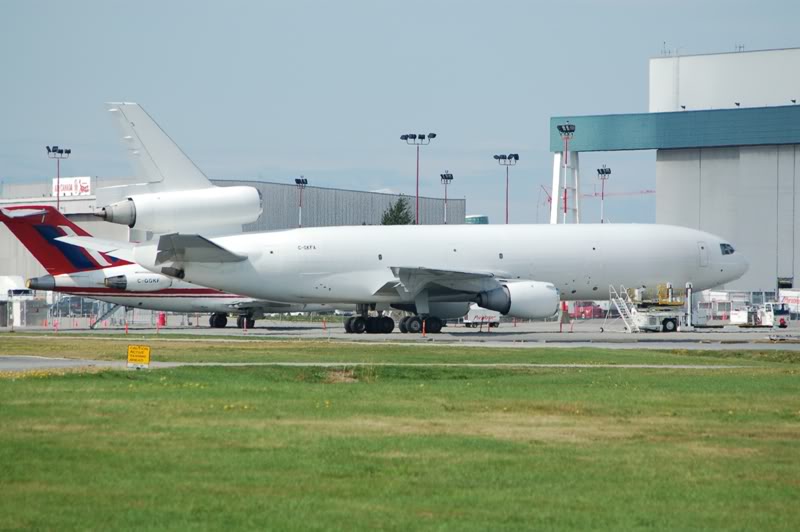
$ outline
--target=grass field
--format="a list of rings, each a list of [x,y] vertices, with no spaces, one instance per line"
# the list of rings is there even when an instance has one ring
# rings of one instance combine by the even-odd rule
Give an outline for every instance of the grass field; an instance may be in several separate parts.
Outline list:
[[[182,341],[154,344],[154,356],[175,359],[365,360],[490,361],[593,361],[601,364],[659,360],[663,363],[738,363],[752,367],[725,370],[535,369],[360,367],[350,370],[269,367],[231,368],[196,367],[154,371],[34,372],[0,377],[0,529],[268,529],[272,530],[379,529],[495,530],[500,529],[796,529],[800,518],[800,371],[792,354],[749,354],[721,359],[721,354],[622,352],[595,350],[537,350],[358,345],[317,342],[262,342],[254,344],[193,344]],[[23,354],[52,349],[73,357],[86,349],[121,358],[116,340],[15,339],[0,337],[0,354]]]

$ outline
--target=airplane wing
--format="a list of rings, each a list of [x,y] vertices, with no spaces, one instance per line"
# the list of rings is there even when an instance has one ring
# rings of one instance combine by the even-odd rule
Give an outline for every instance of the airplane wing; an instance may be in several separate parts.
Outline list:
[[[375,294],[383,293],[387,290],[403,291],[412,294],[417,294],[423,290],[427,290],[430,297],[444,296],[475,293],[492,290],[501,286],[500,282],[492,273],[476,271],[460,271],[428,268],[422,267],[391,267],[392,271],[397,280],[385,284]]]
[[[244,261],[247,257],[233,253],[209,240],[199,235],[193,234],[183,234],[173,233],[160,236],[157,249],[156,265],[170,261],[179,262],[219,263]]]
[[[139,104],[124,102],[113,102],[106,104],[121,135],[122,141],[132,160],[138,177],[152,183],[168,182],[169,190],[184,190],[206,188],[213,186],[204,174],[159,126]]]
[[[84,236],[65,236],[54,239],[55,240],[79,247],[100,252],[110,256],[130,262],[135,262],[133,255],[134,244],[132,243],[108,240]]]

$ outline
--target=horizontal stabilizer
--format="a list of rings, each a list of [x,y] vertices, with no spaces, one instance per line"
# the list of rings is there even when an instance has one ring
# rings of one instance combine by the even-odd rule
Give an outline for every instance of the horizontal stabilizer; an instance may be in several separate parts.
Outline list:
[[[235,254],[207,239],[199,235],[193,234],[182,234],[175,233],[160,236],[157,249],[156,264],[162,264],[169,261],[184,263],[224,263],[245,261],[247,257]]]
[[[7,218],[11,219],[18,218],[23,218],[31,216],[41,216],[46,215],[48,211],[43,208],[26,208],[21,209],[0,209],[0,215]]]
[[[133,251],[134,244],[126,242],[108,240],[87,236],[63,236],[55,239],[61,242],[82,248],[95,251],[120,259],[130,262],[134,262]]]

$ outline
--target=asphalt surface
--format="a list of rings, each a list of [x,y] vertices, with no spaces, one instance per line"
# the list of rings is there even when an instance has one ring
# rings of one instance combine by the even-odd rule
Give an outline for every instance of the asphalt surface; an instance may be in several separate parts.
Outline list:
[[[652,369],[675,370],[719,370],[751,367],[746,365],[715,365],[645,364],[537,364],[515,363],[408,363],[336,362],[243,362],[239,363],[209,362],[153,362],[150,367],[155,369],[190,366],[195,367],[322,367],[331,368],[369,366],[440,367],[466,368],[527,369],[543,368],[564,369]],[[108,361],[77,359],[52,358],[32,356],[0,356],[0,371],[24,371],[77,368],[103,368],[120,369],[128,367],[124,361]]]
[[[606,323],[602,320],[589,320],[564,325],[561,333],[559,324],[551,322],[504,323],[498,328],[471,329],[457,324],[445,327],[441,334],[423,336],[400,333],[397,328],[392,334],[347,334],[340,322],[325,323],[295,321],[291,322],[262,320],[257,322],[257,327],[245,331],[232,326],[222,329],[212,329],[208,327],[173,327],[158,329],[147,327],[129,326],[129,334],[158,334],[165,337],[176,334],[197,336],[199,340],[205,336],[236,338],[256,338],[327,339],[356,342],[399,342],[408,343],[449,342],[467,344],[515,346],[522,343],[526,348],[545,343],[548,347],[565,346],[581,346],[647,349],[682,348],[691,349],[726,349],[730,346],[735,349],[765,349],[800,350],[800,324],[792,323],[788,329],[745,329],[733,327],[702,329],[686,332],[662,333],[625,333],[619,321]],[[59,333],[102,334],[125,334],[124,326],[94,329],[60,329]],[[18,330],[19,334],[42,332],[52,332],[52,329],[32,328]]]
[[[559,332],[559,324],[538,322],[512,324],[506,323],[489,331],[456,326],[446,327],[441,334],[424,336],[400,333],[397,329],[393,334],[346,334],[341,323],[325,324],[314,322],[258,322],[255,328],[245,331],[231,327],[223,329],[211,329],[207,327],[177,327],[160,329],[129,327],[129,336],[133,337],[143,334],[158,334],[162,340],[178,340],[177,335],[192,335],[198,343],[211,342],[245,342],[258,338],[307,340],[326,339],[342,342],[411,345],[449,344],[453,345],[526,349],[591,347],[596,348],[641,350],[648,349],[719,350],[800,351],[800,326],[793,324],[787,329],[742,329],[735,327],[716,329],[700,329],[690,332],[629,334],[620,330],[622,324],[606,323],[601,320],[590,320],[563,326],[563,332]],[[25,371],[29,370],[88,367],[109,368],[126,368],[126,362],[32,357],[3,356],[0,341],[0,371]],[[730,368],[735,366],[628,365],[584,365],[494,364],[486,365],[458,364],[463,367],[513,367],[594,368],[713,369]],[[207,363],[188,363],[154,362],[152,368],[184,366],[290,366],[294,365],[339,367],[360,365],[357,363]],[[125,327],[94,329],[63,329],[58,333],[91,337],[100,334],[112,334],[125,335]],[[40,337],[45,332],[49,337],[53,330],[40,328],[27,328],[15,331],[18,336]],[[434,363],[430,366],[446,366]]]

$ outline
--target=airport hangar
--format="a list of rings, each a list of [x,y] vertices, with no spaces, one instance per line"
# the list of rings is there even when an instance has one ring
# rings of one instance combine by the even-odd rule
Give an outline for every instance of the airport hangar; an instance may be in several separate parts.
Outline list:
[[[378,225],[387,207],[402,197],[407,200],[413,217],[415,197],[395,194],[337,189],[312,186],[305,186],[302,191],[302,227],[352,225]],[[241,180],[211,180],[216,186],[254,186],[260,191],[264,209],[258,220],[244,227],[244,232],[250,232],[296,228],[300,220],[300,188],[294,184]],[[91,177],[90,182],[90,193],[86,195],[64,196],[60,199],[60,208],[63,213],[92,235],[100,238],[116,240],[129,240],[129,229],[125,226],[106,222],[92,215],[96,206],[96,197],[93,193],[97,188],[131,183],[131,180],[110,180]],[[46,273],[36,260],[4,225],[0,223],[0,276],[19,276],[25,279],[42,275]],[[5,183],[0,191],[0,207],[31,204],[56,206],[56,200],[48,178],[47,183]],[[440,198],[420,197],[420,224],[440,224],[444,222],[444,200]],[[466,199],[447,198],[447,224],[465,224]],[[76,178],[62,177],[62,182]]]
[[[649,113],[586,116],[556,116],[550,120],[550,150],[553,154],[553,191],[563,191],[565,181],[568,191],[567,222],[580,220],[580,210],[573,200],[580,195],[580,152],[656,150],[656,223],[687,226],[729,238],[739,252],[743,252],[751,264],[748,272],[740,279],[721,288],[731,300],[744,300],[756,303],[778,299],[777,289],[800,288],[800,158],[797,153],[800,141],[800,48],[652,58],[649,65]],[[576,127],[568,144],[567,168],[563,166],[564,141],[557,127],[568,122]],[[563,202],[552,202],[551,224],[563,221]]]

